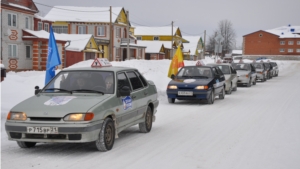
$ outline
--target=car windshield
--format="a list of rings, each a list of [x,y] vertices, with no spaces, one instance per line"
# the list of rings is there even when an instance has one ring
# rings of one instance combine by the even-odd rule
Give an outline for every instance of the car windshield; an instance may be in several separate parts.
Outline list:
[[[109,94],[113,94],[114,92],[114,88],[115,84],[114,79],[114,73],[110,71],[91,71],[84,70],[80,71],[62,71],[54,77],[54,78],[51,82],[47,84],[41,92],[67,92],[71,93],[75,92],[96,93]]]
[[[235,63],[233,64],[232,65],[235,70],[250,70],[250,65],[246,63]]]
[[[180,70],[177,75],[177,78],[181,79],[196,78],[201,78],[205,79],[213,77],[212,71],[210,67],[193,66],[186,66],[188,67],[184,67],[181,69]]]
[[[230,74],[230,67],[227,65],[219,65],[218,67],[222,70],[223,74]]]
[[[267,69],[271,68],[270,67],[269,63],[264,63],[264,64],[266,68]]]
[[[259,63],[254,63],[256,64],[253,64],[256,69],[263,69],[263,64]]]
[[[269,63],[273,66],[277,66],[277,63],[273,62],[271,62]]]

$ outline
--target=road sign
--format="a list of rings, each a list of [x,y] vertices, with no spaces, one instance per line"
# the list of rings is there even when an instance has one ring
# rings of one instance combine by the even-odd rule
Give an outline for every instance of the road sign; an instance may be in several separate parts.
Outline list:
[[[224,37],[220,34],[219,34],[214,38],[217,43],[220,43],[224,41]]]

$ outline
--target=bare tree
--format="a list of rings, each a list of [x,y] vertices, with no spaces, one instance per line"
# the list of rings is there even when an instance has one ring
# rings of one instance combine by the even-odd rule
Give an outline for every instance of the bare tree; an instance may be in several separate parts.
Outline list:
[[[214,38],[216,37],[216,31],[214,31],[215,33],[214,33],[208,37],[208,40],[206,44],[206,51],[210,52],[211,54],[214,53],[215,45],[215,39]]]
[[[233,24],[228,20],[223,20],[219,22],[218,29],[218,33],[222,33],[220,34],[224,37],[223,46],[223,54],[225,53],[229,53],[234,47],[235,49],[235,42],[236,34],[234,29],[233,28]]]

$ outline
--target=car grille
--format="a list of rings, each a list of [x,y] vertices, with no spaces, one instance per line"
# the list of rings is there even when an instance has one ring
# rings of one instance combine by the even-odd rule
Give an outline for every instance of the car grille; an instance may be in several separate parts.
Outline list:
[[[25,138],[36,139],[66,139],[66,134],[25,134]]]
[[[33,121],[61,121],[61,118],[53,118],[49,117],[51,118],[37,117],[30,117],[30,120]]]

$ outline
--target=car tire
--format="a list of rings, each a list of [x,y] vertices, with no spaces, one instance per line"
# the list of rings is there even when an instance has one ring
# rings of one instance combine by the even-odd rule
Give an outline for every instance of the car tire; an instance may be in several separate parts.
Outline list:
[[[146,133],[150,132],[152,128],[152,124],[153,116],[152,110],[150,106],[149,105],[145,114],[145,121],[141,123],[139,123],[139,128],[140,132],[145,133]]]
[[[256,85],[256,78],[254,78],[253,85]]]
[[[247,87],[251,87],[252,83],[250,78],[248,84],[247,82]]]
[[[35,146],[36,144],[36,142],[27,142],[17,141],[18,146],[21,148],[30,148]]]
[[[106,118],[103,123],[102,127],[100,131],[98,139],[95,141],[95,145],[98,150],[103,152],[111,150],[114,144],[115,136],[115,128],[113,120],[110,118]]]
[[[224,86],[222,90],[219,94],[219,99],[224,99],[225,97],[225,88]]]
[[[175,103],[175,98],[168,98],[168,102],[171,103]]]
[[[232,84],[230,84],[229,90],[225,93],[230,94],[232,93]]]
[[[207,100],[207,104],[213,104],[215,99],[214,90],[212,90],[210,95],[208,99]]]

